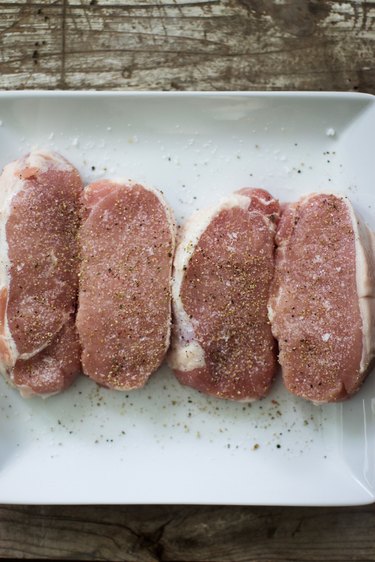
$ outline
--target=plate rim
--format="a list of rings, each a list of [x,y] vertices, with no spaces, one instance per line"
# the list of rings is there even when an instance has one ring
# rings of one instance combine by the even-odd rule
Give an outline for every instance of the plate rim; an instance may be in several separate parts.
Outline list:
[[[129,90],[125,91],[109,90],[45,90],[41,89],[35,90],[26,90],[6,90],[0,91],[0,99],[43,99],[51,98],[80,99],[84,98],[101,99],[142,98],[146,99],[159,98],[186,98],[195,99],[214,98],[218,99],[233,98],[253,99],[251,98],[285,99],[289,98],[298,99],[335,100],[333,99],[357,100],[367,101],[369,105],[375,103],[375,95],[361,92],[311,91],[245,91],[231,90],[218,92],[209,90],[201,91],[166,91],[156,90],[152,91],[142,90]],[[198,503],[194,502],[148,502],[140,500],[135,503],[111,502],[110,505],[172,505],[239,506],[288,506],[329,507],[370,505],[375,502],[375,491],[368,499],[360,501],[345,501],[341,502],[329,501],[325,503],[319,502],[294,501],[286,502],[258,501],[252,502],[225,502],[219,501]],[[27,502],[28,505],[105,505],[104,501],[97,502],[94,497],[93,502],[59,502],[53,501],[41,503],[37,501]],[[5,501],[0,497],[0,501],[5,505],[22,505],[26,502],[18,500]]]

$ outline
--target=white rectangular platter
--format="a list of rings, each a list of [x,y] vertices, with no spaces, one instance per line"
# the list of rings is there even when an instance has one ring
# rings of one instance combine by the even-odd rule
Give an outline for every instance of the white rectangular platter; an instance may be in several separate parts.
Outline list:
[[[278,377],[268,398],[252,404],[232,403],[210,398],[177,383],[166,366],[154,375],[144,390],[124,394],[102,389],[82,377],[62,396],[24,400],[5,382],[0,380],[0,503],[76,504],[149,504],[153,503],[216,504],[343,505],[372,503],[375,499],[375,376],[370,376],[354,399],[341,404],[316,406],[287,394]],[[127,177],[162,189],[180,222],[196,209],[217,202],[220,197],[244,186],[264,187],[283,201],[292,200],[307,192],[331,190],[348,195],[365,220],[375,228],[375,98],[365,94],[263,93],[119,93],[6,92],[0,93],[0,166],[37,146],[58,150],[77,166],[86,182],[103,177]]]

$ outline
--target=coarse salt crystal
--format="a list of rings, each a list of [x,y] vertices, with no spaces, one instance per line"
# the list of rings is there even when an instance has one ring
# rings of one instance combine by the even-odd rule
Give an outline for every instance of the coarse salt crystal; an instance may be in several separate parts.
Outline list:
[[[326,333],[322,335],[322,340],[325,342],[329,342],[327,341],[331,338],[331,334],[330,333]]]

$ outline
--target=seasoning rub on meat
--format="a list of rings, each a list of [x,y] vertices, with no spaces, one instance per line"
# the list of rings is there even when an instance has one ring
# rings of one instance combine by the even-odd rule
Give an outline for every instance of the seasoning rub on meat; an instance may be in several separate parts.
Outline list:
[[[207,211],[201,211],[192,216],[183,228],[175,256],[173,282],[173,333],[169,363],[181,383],[220,398],[245,401],[249,401],[266,396],[276,372],[276,345],[272,335],[267,315],[267,305],[274,268],[274,237],[279,215],[279,204],[268,192],[258,189],[243,189],[226,198],[217,206]]]
[[[281,219],[277,235],[276,275],[273,284],[269,310],[273,333],[278,340],[280,352],[279,358],[282,368],[285,385],[292,393],[317,403],[331,402],[346,399],[357,391],[369,370],[375,351],[375,283],[374,236],[355,213],[347,197],[330,194],[311,194],[286,207]]]
[[[171,316],[171,271],[174,248],[175,227],[172,213],[160,193],[136,183],[105,180],[94,183],[85,188],[83,198],[83,221],[80,234],[81,256],[79,307],[77,318],[77,326],[83,350],[82,361],[84,373],[103,386],[119,390],[128,390],[142,387],[161,363],[169,345]]]
[[[0,369],[24,395],[39,394],[44,396],[57,393],[71,384],[80,369],[80,351],[74,323],[74,316],[78,285],[78,268],[77,235],[79,220],[79,208],[82,185],[79,175],[73,166],[58,154],[37,150],[6,166],[0,178]]]

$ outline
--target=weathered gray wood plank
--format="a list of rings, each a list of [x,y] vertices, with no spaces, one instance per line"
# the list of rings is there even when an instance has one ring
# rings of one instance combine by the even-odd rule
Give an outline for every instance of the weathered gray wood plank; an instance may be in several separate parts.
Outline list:
[[[286,561],[306,562],[311,561],[375,561],[375,507],[349,508],[183,507],[31,507],[13,506],[0,508],[0,557],[59,558],[82,560],[125,560],[131,562],[171,561],[180,562],[251,562]]]
[[[9,88],[171,89],[229,90],[280,89],[346,90],[375,91],[375,1],[345,0],[261,0],[130,0],[126,1],[100,0],[66,0],[35,2],[7,0],[0,3],[0,38],[1,42],[0,87]]]

